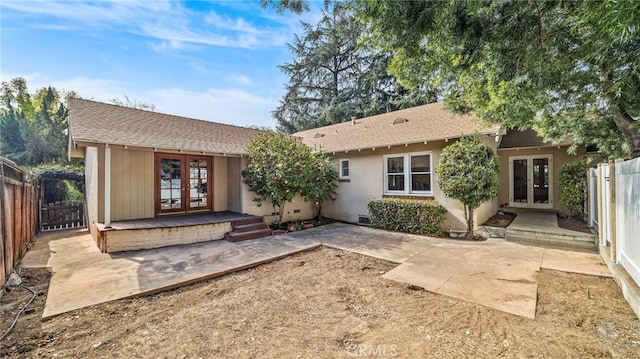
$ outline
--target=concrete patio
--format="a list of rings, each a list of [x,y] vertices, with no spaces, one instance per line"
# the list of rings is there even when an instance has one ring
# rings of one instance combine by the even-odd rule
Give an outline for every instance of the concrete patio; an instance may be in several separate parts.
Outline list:
[[[570,252],[546,248],[531,247],[499,240],[489,240],[485,242],[467,242],[398,233],[351,225],[335,223],[285,235],[233,243],[222,240],[187,245],[112,254],[101,254],[86,231],[57,232],[42,234],[23,262],[23,267],[48,267],[53,271],[43,318],[49,317],[84,307],[117,299],[153,293],[226,274],[230,272],[248,268],[298,252],[315,248],[321,245],[354,252],[398,263],[399,266],[384,274],[384,278],[418,286],[430,291],[468,301],[529,318],[535,318],[537,287],[537,273],[542,268],[610,277],[608,269],[598,254]]]

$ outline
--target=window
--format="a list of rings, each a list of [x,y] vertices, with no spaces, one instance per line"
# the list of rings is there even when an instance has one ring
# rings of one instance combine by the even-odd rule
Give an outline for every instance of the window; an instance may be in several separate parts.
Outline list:
[[[385,187],[384,192],[394,194],[432,194],[432,176],[431,153],[427,152],[423,153],[400,154],[388,155],[384,156],[385,164]]]
[[[350,163],[348,159],[342,159],[339,161],[340,165],[339,178],[341,179],[345,179],[345,180],[350,178]]]

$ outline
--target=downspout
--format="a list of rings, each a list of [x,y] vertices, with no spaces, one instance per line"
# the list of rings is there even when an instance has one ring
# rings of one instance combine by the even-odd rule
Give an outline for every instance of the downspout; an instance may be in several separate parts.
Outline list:
[[[107,143],[105,146],[105,173],[104,184],[105,188],[104,193],[104,222],[105,228],[111,228],[111,180],[111,149]]]

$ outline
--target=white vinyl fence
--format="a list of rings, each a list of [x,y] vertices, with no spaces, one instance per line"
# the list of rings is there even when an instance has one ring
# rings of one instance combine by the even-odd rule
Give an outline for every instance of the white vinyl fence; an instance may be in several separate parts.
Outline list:
[[[640,158],[636,158],[628,161],[621,161],[619,160],[615,162],[615,201],[616,229],[615,233],[617,257],[618,261],[638,284],[640,284]]]
[[[590,168],[589,171],[588,192],[589,190],[588,203],[588,225],[599,231],[598,218],[598,189],[597,191],[598,183],[598,177],[596,168]]]

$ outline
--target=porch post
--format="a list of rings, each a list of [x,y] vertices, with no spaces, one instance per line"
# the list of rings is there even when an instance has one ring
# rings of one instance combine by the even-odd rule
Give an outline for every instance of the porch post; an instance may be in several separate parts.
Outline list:
[[[110,208],[111,188],[111,149],[107,144],[105,148],[105,168],[104,172],[105,174],[104,183],[105,187],[104,194],[104,222],[105,228],[111,228],[111,220],[110,216],[111,212]]]

